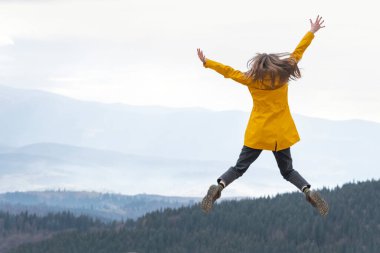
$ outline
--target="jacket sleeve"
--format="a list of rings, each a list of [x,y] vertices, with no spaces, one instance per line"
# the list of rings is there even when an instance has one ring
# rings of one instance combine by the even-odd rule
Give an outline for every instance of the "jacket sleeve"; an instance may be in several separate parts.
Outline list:
[[[296,48],[291,55],[292,59],[293,58],[298,62],[300,61],[303,55],[303,54],[307,48],[311,43],[314,37],[314,35],[312,32],[308,31],[304,36],[297,46]]]
[[[237,82],[238,82],[244,85],[248,85],[250,82],[249,83],[249,78],[246,77],[244,73],[238,70],[236,70],[231,67],[209,59],[206,59],[206,62],[203,64],[205,68],[209,68],[214,70],[225,77],[226,78],[230,78]]]

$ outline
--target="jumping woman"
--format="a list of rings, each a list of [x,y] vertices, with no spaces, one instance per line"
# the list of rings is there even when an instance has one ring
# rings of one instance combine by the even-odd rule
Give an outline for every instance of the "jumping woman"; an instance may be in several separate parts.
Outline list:
[[[231,167],[217,179],[217,185],[211,185],[201,204],[203,211],[207,213],[211,210],[215,201],[221,197],[222,190],[246,172],[249,167],[259,156],[263,149],[272,151],[276,160],[282,176],[286,180],[294,185],[305,194],[306,200],[323,216],[327,215],[328,211],[328,205],[318,192],[310,189],[311,185],[293,168],[290,147],[300,140],[295,124],[291,115],[288,103],[288,81],[300,78],[301,74],[299,69],[298,64],[307,48],[311,43],[316,33],[319,29],[324,28],[322,17],[318,16],[314,22],[310,19],[311,29],[305,35],[292,53],[270,54],[260,53],[248,61],[248,72],[243,72],[209,59],[205,57],[201,49],[197,49],[199,59],[203,62],[203,67],[212,69],[225,77],[247,86],[253,100],[253,106],[245,133],[243,146],[240,154],[235,166]]]

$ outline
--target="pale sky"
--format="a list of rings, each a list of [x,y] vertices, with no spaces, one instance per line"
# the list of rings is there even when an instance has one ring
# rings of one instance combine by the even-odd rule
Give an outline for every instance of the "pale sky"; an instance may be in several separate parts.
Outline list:
[[[224,78],[211,70],[203,68],[196,54],[196,47],[202,48],[207,57],[244,71],[248,60],[257,52],[291,52],[310,27],[309,19],[321,14],[325,20],[326,28],[319,31],[300,64],[303,78],[291,84],[289,99],[292,112],[315,117],[334,119],[362,119],[380,122],[380,82],[377,78],[380,55],[380,31],[378,18],[379,2],[374,0],[350,1],[307,1],[303,0],[273,1],[214,0],[210,1],[144,0],[0,0],[0,84],[12,87],[44,90],[80,99],[112,103],[122,103],[136,105],[155,105],[175,107],[201,107],[216,110],[226,110],[235,109],[249,111],[252,105],[251,97],[246,87]]]

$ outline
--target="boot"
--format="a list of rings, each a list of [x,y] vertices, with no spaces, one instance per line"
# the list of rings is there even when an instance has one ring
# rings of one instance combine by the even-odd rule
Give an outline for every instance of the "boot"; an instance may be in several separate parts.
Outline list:
[[[221,191],[223,190],[223,186],[219,184],[217,185],[211,185],[206,195],[203,199],[201,203],[201,207],[202,209],[205,213],[209,213],[211,210],[215,201],[221,197]]]
[[[314,207],[316,208],[321,216],[325,216],[328,214],[329,208],[327,202],[322,198],[318,192],[310,190],[309,188],[306,188],[304,191],[305,196],[307,201]]]

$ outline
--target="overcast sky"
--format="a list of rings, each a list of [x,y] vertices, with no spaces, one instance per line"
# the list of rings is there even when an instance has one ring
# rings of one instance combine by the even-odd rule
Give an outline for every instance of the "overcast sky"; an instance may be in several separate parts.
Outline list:
[[[300,64],[303,76],[301,80],[292,83],[288,94],[292,112],[315,117],[334,119],[364,119],[380,122],[380,82],[378,78],[380,53],[380,31],[378,18],[379,2],[374,0],[350,1],[318,1],[290,0],[286,1],[200,0],[183,1],[175,0],[49,0],[0,0],[0,84],[20,88],[41,89],[80,99],[141,105],[158,105],[176,107],[202,107],[217,110],[237,109],[249,111],[253,103],[246,87],[225,78],[208,69],[204,69],[196,54],[196,47],[202,48],[207,57],[245,71],[247,60],[257,52],[291,52],[310,27],[309,20],[320,14],[325,18],[326,28],[318,32]]]

